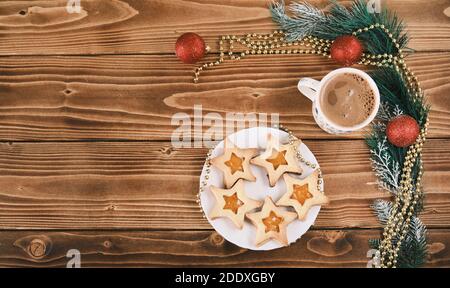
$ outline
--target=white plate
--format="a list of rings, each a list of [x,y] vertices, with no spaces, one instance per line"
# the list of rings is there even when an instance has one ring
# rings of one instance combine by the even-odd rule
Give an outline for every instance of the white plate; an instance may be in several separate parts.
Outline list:
[[[210,176],[204,191],[200,194],[201,205],[206,217],[215,230],[228,241],[243,248],[254,250],[270,250],[282,247],[280,243],[275,240],[271,240],[260,246],[255,246],[256,228],[246,219],[243,227],[240,231],[228,218],[209,219],[209,215],[215,203],[215,200],[210,189],[211,184],[217,187],[223,188],[223,176],[222,172],[213,166],[211,166]],[[281,143],[288,143],[288,133],[274,128],[258,127],[242,130],[227,137],[240,148],[253,148],[257,147],[263,151],[266,146],[268,132],[279,139]],[[273,188],[269,186],[268,178],[264,169],[255,165],[251,165],[252,172],[257,178],[256,182],[245,181],[245,191],[248,197],[258,200],[263,201],[266,196],[271,196],[275,203],[286,191],[286,186],[282,177]],[[290,223],[287,228],[288,240],[290,244],[296,241],[312,226],[320,210],[320,206],[314,206],[310,210],[305,220],[301,221],[297,219]],[[317,164],[317,168],[319,168],[317,161],[313,154],[303,142],[299,147],[299,151],[307,161]],[[303,175],[298,177],[303,180],[315,170],[298,161],[303,170]],[[223,154],[224,143],[222,140],[215,148],[212,153],[212,158]],[[205,180],[206,168],[205,164],[200,177],[200,183]]]

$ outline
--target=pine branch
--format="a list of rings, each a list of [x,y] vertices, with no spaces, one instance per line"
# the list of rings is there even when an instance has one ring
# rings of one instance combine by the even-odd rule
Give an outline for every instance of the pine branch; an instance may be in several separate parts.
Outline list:
[[[418,217],[412,217],[408,233],[403,241],[399,252],[398,263],[398,267],[407,268],[412,268],[419,267],[426,262],[427,252],[427,241],[426,237],[427,231],[425,226]],[[376,200],[371,206],[382,225],[386,225],[387,222],[392,213],[392,203],[384,200]],[[379,239],[369,239],[369,246],[373,249],[379,249],[380,241]],[[398,240],[398,238],[392,240],[395,244]]]
[[[386,138],[380,139],[379,140],[377,136],[376,140],[368,140],[369,145],[370,149],[372,164],[375,175],[379,178],[378,183],[381,188],[388,190],[395,195],[399,188],[399,179],[401,171],[399,162],[395,158],[391,153]]]
[[[391,214],[392,210],[392,203],[388,201],[377,199],[379,200],[375,200],[371,207],[374,211],[379,221],[382,225],[386,225],[387,222]]]
[[[368,240],[369,244],[369,247],[372,249],[379,249],[379,247],[381,243],[380,239],[370,239]]]
[[[312,34],[314,30],[318,28],[318,27],[327,23],[327,19],[323,11],[314,7],[307,2],[299,3],[292,3],[289,8],[294,16],[290,17],[286,14],[284,1],[279,2],[273,2],[270,8],[273,20],[280,25],[286,34],[286,40],[290,42],[300,39]]]
[[[419,267],[425,264],[428,252],[427,249],[427,242],[426,235],[427,231],[425,226],[418,217],[413,217],[410,225],[410,229],[399,252],[398,265],[399,268],[414,268]]]
[[[408,41],[407,33],[403,33],[404,26],[397,16],[384,9],[380,14],[368,12],[366,1],[360,0],[356,0],[349,9],[333,0],[330,12],[325,13],[305,2],[295,3],[291,4],[290,11],[293,15],[292,17],[288,16],[284,7],[284,1],[278,2],[273,2],[270,7],[273,19],[285,33],[287,41],[295,41],[309,35],[325,39],[333,40],[339,36],[348,35],[357,30],[378,23],[383,25],[390,30],[393,35],[402,49],[406,48]],[[375,54],[395,53],[396,49],[395,45],[384,31],[379,28],[375,28],[363,33],[358,36],[365,44],[367,52]]]
[[[407,114],[415,118],[422,128],[425,123],[429,112],[429,106],[424,98],[417,100],[413,100],[415,95],[411,95],[401,75],[393,69],[389,68],[382,68],[370,73],[378,87],[380,92],[382,105],[378,115],[380,120],[387,121],[400,114]],[[381,181],[381,187],[393,192],[394,185],[389,180],[393,179],[391,174],[385,170],[390,168],[380,158],[381,154],[389,155],[387,157],[402,167],[407,150],[403,148],[396,147],[385,141],[385,133],[384,129],[379,129],[380,124],[375,124],[371,134],[366,137],[366,142],[372,153],[372,160],[375,172]],[[412,167],[412,179],[417,179],[421,162],[420,156]],[[417,205],[416,215],[421,209],[421,205]],[[382,150],[380,151],[379,143],[383,143]],[[398,166],[390,166],[392,170]]]
[[[403,78],[398,72],[391,68],[381,68],[369,74],[371,74],[379,89],[381,97],[381,102],[385,103],[389,106],[393,107],[397,107],[406,114],[411,116],[417,120],[420,126],[424,126],[430,109],[424,96],[420,101],[414,101],[416,95],[411,95]]]
[[[382,121],[386,121],[387,122],[396,117],[404,114],[403,110],[398,106],[397,104],[393,110],[391,106],[388,102],[381,102],[377,116],[377,119]]]
[[[299,40],[309,35],[323,39],[333,40],[340,36],[349,34],[377,23],[388,29],[402,50],[406,50],[409,39],[408,34],[404,32],[404,26],[401,20],[394,14],[385,9],[380,13],[369,13],[365,0],[355,0],[349,9],[333,0],[331,9],[325,13],[305,2],[291,4],[289,10],[292,16],[288,15],[285,9],[284,2],[273,2],[270,8],[273,19],[285,33],[287,42]],[[419,97],[412,95],[404,75],[391,68],[380,68],[371,74],[380,91],[382,105],[378,114],[378,121],[373,126],[372,133],[366,137],[366,142],[370,149],[373,168],[378,178],[380,187],[388,190],[395,194],[399,188],[399,180],[407,149],[396,147],[386,141],[385,122],[398,115],[405,114],[413,116],[422,128],[428,118],[429,108],[421,91]],[[425,227],[416,216],[422,207],[422,201],[415,207],[415,211],[406,240],[402,244],[398,259],[399,267],[417,267],[424,263],[426,254],[426,231]],[[381,27],[376,26],[372,29],[358,33],[357,37],[364,43],[366,52],[373,54],[397,54],[398,49],[391,39]],[[384,225],[391,214],[392,204],[386,201],[379,200],[374,203],[373,207],[380,221]],[[422,161],[419,156],[411,170],[412,183],[416,185]],[[379,246],[379,239],[371,239],[369,244],[373,247]]]

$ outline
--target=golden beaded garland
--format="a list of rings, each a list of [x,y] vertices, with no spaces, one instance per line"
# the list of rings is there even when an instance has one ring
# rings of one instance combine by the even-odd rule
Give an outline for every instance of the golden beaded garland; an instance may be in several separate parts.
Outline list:
[[[194,82],[198,83],[201,72],[219,65],[225,61],[225,56],[232,60],[239,60],[249,55],[275,55],[280,54],[284,55],[301,54],[317,54],[331,59],[330,51],[333,41],[331,40],[308,36],[300,40],[291,42],[287,42],[283,31],[277,30],[269,34],[258,34],[254,33],[241,36],[235,35],[231,35],[221,36],[219,40],[219,59],[206,63],[194,69]],[[410,70],[407,66],[404,60],[404,55],[398,40],[394,38],[393,34],[382,24],[377,23],[357,30],[351,34],[355,36],[373,29],[378,29],[385,32],[398,50],[398,54],[381,54],[377,55],[366,53],[363,54],[358,64],[369,66],[384,67],[391,67],[402,73],[409,82],[409,88],[414,90],[416,98],[420,96],[420,90],[416,76]],[[242,50],[236,53],[235,49],[236,44],[240,46]]]
[[[273,33],[267,34],[248,34],[244,36],[229,35],[221,37],[219,41],[219,56],[218,60],[203,64],[194,70],[194,82],[198,83],[201,72],[205,70],[221,64],[225,61],[225,57],[227,57],[231,60],[239,60],[249,55],[299,54],[316,54],[330,57],[330,53],[329,53],[332,42],[331,40],[325,40],[310,36],[298,41],[288,42],[284,39],[285,34],[281,31],[274,31]],[[234,49],[236,44],[241,46],[243,50],[236,53]],[[225,51],[225,45],[229,48]]]
[[[422,193],[421,186],[421,180],[423,172],[422,164],[420,163],[418,176],[414,184],[411,175],[412,169],[417,161],[421,159],[422,148],[426,138],[429,122],[427,118],[425,123],[416,142],[407,151],[402,172],[399,191],[394,203],[393,210],[383,231],[383,240],[379,246],[381,268],[396,268],[398,254],[402,243],[408,231],[412,216]],[[249,55],[298,54],[317,54],[331,59],[330,50],[333,41],[310,36],[294,42],[287,42],[283,31],[275,31],[269,34],[248,34],[244,36],[229,35],[221,37],[219,41],[219,59],[196,68],[194,72],[194,82],[198,83],[201,72],[205,70],[221,64],[227,55],[231,60],[239,60]],[[407,84],[409,92],[413,97],[413,102],[423,98],[423,91],[417,78],[404,61],[405,57],[398,41],[384,24],[377,23],[367,27],[361,28],[351,34],[355,36],[373,29],[378,29],[385,32],[397,49],[398,54],[383,54],[375,55],[364,52],[358,64],[377,67],[390,67],[396,70],[403,78]],[[234,48],[236,44],[242,46],[244,50],[235,53]],[[202,183],[200,190],[202,192],[207,183]],[[323,181],[321,173],[318,181]],[[228,50],[224,50],[227,43]],[[206,164],[209,165],[209,157]],[[288,131],[290,136],[293,134]]]
[[[416,206],[421,196],[421,179],[423,172],[423,167],[420,162],[418,176],[414,187],[411,175],[412,168],[415,164],[417,160],[421,158],[422,149],[425,141],[429,123],[428,119],[421,131],[416,143],[410,146],[406,155],[400,183],[400,188],[396,197],[392,212],[383,232],[384,238],[380,244],[381,268],[396,268],[398,254],[402,243],[409,229],[409,226]]]

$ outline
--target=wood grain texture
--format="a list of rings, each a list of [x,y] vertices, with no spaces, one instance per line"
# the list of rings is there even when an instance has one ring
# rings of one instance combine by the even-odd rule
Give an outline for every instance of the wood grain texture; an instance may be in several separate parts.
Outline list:
[[[192,84],[192,66],[179,63],[175,57],[169,56],[108,56],[86,57],[73,56],[57,57],[0,57],[0,140],[9,141],[34,140],[93,140],[97,139],[169,140],[176,126],[171,126],[171,117],[176,113],[183,112],[193,116],[193,105],[203,105],[203,115],[214,111],[225,118],[227,112],[250,112],[279,113],[281,123],[285,124],[303,139],[331,139],[337,137],[325,133],[315,124],[311,111],[311,103],[297,91],[296,85],[300,77],[321,77],[336,66],[327,59],[310,55],[277,57],[273,58],[255,57],[224,65],[203,75],[200,84]],[[408,58],[409,64],[420,80],[432,107],[429,138],[450,137],[450,98],[445,96],[450,95],[450,53],[420,53]],[[363,133],[353,133],[346,138],[361,138]]]
[[[128,229],[211,229],[209,223],[203,219],[195,200],[200,173],[206,153],[205,149],[173,149],[169,143],[116,143],[89,142],[85,143],[0,143],[0,229]],[[371,168],[365,143],[360,141],[304,141],[316,156],[324,172],[326,192],[332,203],[323,208],[315,224],[315,228],[340,227],[360,227],[369,228],[380,227],[369,206],[377,198],[389,197],[386,193],[377,189],[376,180]],[[424,185],[427,195],[425,209],[421,217],[429,227],[449,227],[450,219],[450,140],[431,140],[426,143],[424,154],[425,168]]]
[[[0,267],[65,267],[68,260],[65,255],[69,249],[78,249],[81,253],[81,267],[88,267],[366,267],[367,263],[368,239],[379,237],[380,232],[376,230],[354,230],[326,231],[309,231],[300,240],[288,247],[266,252],[249,251],[238,247],[228,242],[215,232],[208,231],[124,232],[28,232],[0,232]],[[429,253],[427,267],[450,267],[450,230],[430,230],[429,235]]]
[[[270,19],[266,0],[170,0],[83,0],[81,14],[68,14],[64,7],[68,0],[38,0],[34,1],[0,1],[0,267],[64,267],[67,261],[66,251],[73,248],[81,250],[83,267],[98,267],[365,267],[368,239],[378,237],[381,229],[369,206],[376,199],[389,196],[378,190],[361,132],[346,136],[338,140],[317,128],[311,115],[311,103],[297,92],[296,85],[300,77],[321,77],[338,66],[318,56],[253,57],[234,63],[229,62],[203,74],[199,85],[192,84],[192,65],[181,64],[173,54],[175,40],[183,32],[192,31],[203,35],[215,54],[217,36],[230,33],[267,32],[276,28]],[[174,149],[168,141],[175,127],[170,124],[174,113],[183,112],[191,116],[194,104],[203,105],[203,113],[252,112],[281,113],[280,120],[302,138],[318,158],[325,176],[326,191],[333,202],[322,209],[313,229],[290,247],[269,252],[247,251],[229,243],[211,229],[194,201],[206,149]],[[406,60],[421,82],[432,105],[430,134],[424,151],[426,204],[421,217],[429,229],[429,267],[450,267],[450,97],[450,4],[448,0],[383,1],[404,19],[412,36],[411,47],[420,51]],[[313,4],[326,8],[327,0],[312,0]]]
[[[173,53],[176,37],[187,31],[200,33],[213,48],[218,35],[224,35],[232,33],[267,32],[276,28],[270,17],[266,0],[237,1],[205,0],[173,0],[169,1],[159,0],[144,1],[140,0],[98,0],[82,1],[82,10],[80,14],[70,14],[65,10],[66,0],[46,1],[0,1],[0,36],[2,40],[0,55],[76,54]],[[395,1],[384,1],[389,8],[397,12],[407,22],[410,33],[414,36],[410,46],[419,51],[448,51],[450,47],[450,18],[445,11],[450,5],[447,0],[397,0]],[[322,0],[309,1],[326,9],[328,1]]]

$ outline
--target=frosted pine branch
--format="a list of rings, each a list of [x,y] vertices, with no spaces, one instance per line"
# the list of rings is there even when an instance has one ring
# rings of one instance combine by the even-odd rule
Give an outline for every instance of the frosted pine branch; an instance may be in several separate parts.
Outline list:
[[[403,115],[405,113],[400,109],[399,105],[396,105],[393,112],[393,118],[399,116],[399,115]]]
[[[406,236],[400,252],[398,261],[401,268],[411,268],[418,267],[424,264],[426,261],[428,251],[427,242],[427,231],[425,226],[418,217],[412,217],[408,232]]]
[[[386,124],[383,122],[373,122],[372,126],[373,130],[378,132],[379,133],[384,133],[386,129]]]
[[[427,230],[425,226],[421,220],[417,217],[413,217],[411,221],[410,228],[410,233],[407,235],[406,240],[407,242],[411,241],[415,241],[419,243],[425,243],[426,241],[426,234]]]
[[[289,7],[290,12],[292,13],[292,17],[289,17],[286,12],[284,6],[284,1],[273,1],[270,7],[271,14],[274,21],[279,24],[280,28],[285,32],[287,41],[292,42],[303,38],[313,33],[317,27],[322,26],[327,24],[327,18],[323,11],[305,2],[297,3],[292,3]]]
[[[386,102],[381,102],[380,105],[379,110],[377,116],[378,119],[384,121],[389,121],[391,118],[389,106],[390,105]]]
[[[427,250],[427,230],[425,226],[419,218],[415,216],[412,216],[408,232],[405,237],[401,247],[401,251],[399,254],[398,267],[409,268],[418,267],[424,264],[426,260]],[[392,208],[393,206],[391,202],[384,200],[376,200],[371,207],[374,211],[379,220],[382,225],[386,225],[387,222],[392,213]],[[380,244],[380,239],[372,239],[368,242],[373,249],[378,249]],[[398,241],[398,235],[394,237],[393,241]]]
[[[414,216],[411,219],[410,228],[408,233],[405,239],[406,239],[405,243],[409,242],[414,241],[418,243],[426,243],[426,235],[427,231],[425,226],[421,220],[418,217]],[[391,202],[385,200],[377,199],[371,206],[380,222],[383,225],[385,225],[391,215],[393,206]]]
[[[388,146],[387,148],[386,137],[377,144],[376,149],[370,150],[372,157],[372,163],[373,169],[377,177],[379,178],[378,183],[381,188],[386,189],[396,195],[399,187],[398,182],[401,171],[399,163],[394,160],[388,152],[387,154]]]
[[[389,121],[397,116],[402,115],[405,113],[400,109],[399,105],[395,105],[394,109],[392,111],[388,102],[382,102],[380,105],[379,110],[377,116],[378,119],[384,121]]]
[[[379,200],[375,200],[371,207],[375,212],[381,224],[384,225],[386,224],[390,216],[392,209],[392,203],[388,201],[377,199]]]

